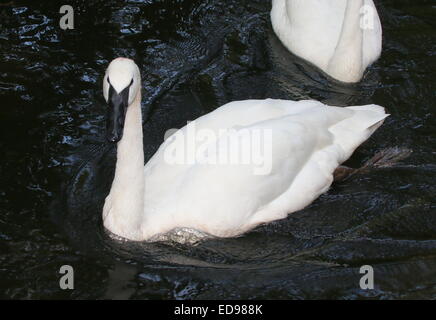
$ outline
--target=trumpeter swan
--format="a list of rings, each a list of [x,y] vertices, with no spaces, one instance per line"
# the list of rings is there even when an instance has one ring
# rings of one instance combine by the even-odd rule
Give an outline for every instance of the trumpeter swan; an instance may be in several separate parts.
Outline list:
[[[154,239],[158,236],[177,230],[195,230],[201,233],[219,237],[231,237],[240,235],[261,224],[284,218],[290,213],[303,209],[331,186],[335,169],[352,155],[354,150],[369,137],[380,126],[387,115],[382,107],[376,105],[356,106],[344,108],[328,106],[316,101],[252,100],[231,102],[191,122],[168,138],[144,167],[143,136],[141,113],[141,82],[139,69],[131,59],[118,58],[110,63],[105,75],[103,85],[104,95],[108,104],[107,137],[110,142],[117,143],[117,158],[115,174],[110,192],[105,201],[103,212],[104,226],[114,234],[126,239],[138,241]]]
[[[278,37],[288,50],[313,64],[332,77],[343,82],[351,83],[360,81],[367,67],[378,59],[381,53],[382,45],[382,28],[376,8],[372,0],[272,0],[271,18],[273,29]]]

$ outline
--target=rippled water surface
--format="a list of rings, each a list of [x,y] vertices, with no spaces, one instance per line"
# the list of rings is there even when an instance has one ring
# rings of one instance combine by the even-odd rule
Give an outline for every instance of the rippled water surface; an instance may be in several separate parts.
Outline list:
[[[198,299],[203,298],[380,298],[436,298],[436,275],[435,148],[436,144],[435,101],[436,8],[433,1],[376,0],[384,28],[384,50],[381,59],[369,69],[363,81],[357,85],[342,85],[329,80],[314,68],[287,52],[272,32],[269,19],[270,1],[261,0],[125,0],[70,1],[75,9],[75,30],[62,31],[58,26],[62,1],[13,0],[0,2],[0,147],[2,152],[0,171],[0,298],[31,299],[70,298]],[[309,207],[282,220],[261,227],[239,238],[207,241],[194,246],[167,243],[153,244],[120,243],[109,238],[102,228],[101,209],[113,176],[115,152],[104,143],[104,101],[102,97],[101,79],[108,62],[119,55],[134,58],[142,69],[145,155],[147,161],[162,142],[166,129],[177,128],[229,101],[252,98],[316,99],[334,105],[377,103],[386,107],[391,115],[382,128],[355,153],[349,164],[357,166],[381,149],[397,146],[413,149],[412,156],[392,168],[376,170],[335,185]],[[75,291],[59,290],[59,267],[65,264],[73,265],[76,278]],[[364,292],[359,287],[359,267],[366,264],[374,265],[376,289]]]

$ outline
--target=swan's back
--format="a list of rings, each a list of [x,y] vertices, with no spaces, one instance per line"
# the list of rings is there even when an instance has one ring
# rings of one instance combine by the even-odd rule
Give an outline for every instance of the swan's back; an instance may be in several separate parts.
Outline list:
[[[354,34],[352,38],[357,39],[360,35],[363,40],[348,46],[349,52],[340,58],[342,64],[348,64],[347,57],[356,56],[359,61],[348,67],[347,72],[339,73],[332,64],[338,56],[343,54],[337,47],[344,34],[343,30],[348,0],[273,0],[273,6],[271,17],[273,28],[278,37],[287,48],[296,55],[310,62],[331,76],[346,82],[354,82],[359,80],[364,70],[380,56],[382,41],[382,30],[377,11],[372,0],[362,0],[363,6],[361,15],[355,14],[356,23],[360,24],[363,14],[369,14],[370,27],[357,30],[360,34]],[[355,75],[349,73],[356,73]]]
[[[230,103],[190,123],[198,133],[204,128],[215,134],[216,139],[209,143],[217,146],[216,153],[223,152],[220,141],[232,134],[242,141],[245,133],[271,132],[271,139],[262,141],[262,149],[271,151],[267,171],[258,173],[259,163],[194,163],[190,162],[172,163],[168,159],[168,150],[175,150],[179,147],[183,149],[183,142],[176,135],[188,134],[189,126],[184,127],[166,141],[145,167],[145,195],[144,230],[148,233],[145,237],[179,228],[191,228],[218,236],[234,236],[242,233],[261,223],[283,218],[289,213],[302,209],[328,189],[333,179],[332,175],[337,166],[351,156],[352,152],[376,130],[386,116],[382,107],[374,105],[348,108],[330,107],[315,101],[301,101],[269,100],[250,100]],[[185,152],[193,155],[204,152],[203,145],[199,144]],[[224,129],[234,129],[229,133],[219,133]]]

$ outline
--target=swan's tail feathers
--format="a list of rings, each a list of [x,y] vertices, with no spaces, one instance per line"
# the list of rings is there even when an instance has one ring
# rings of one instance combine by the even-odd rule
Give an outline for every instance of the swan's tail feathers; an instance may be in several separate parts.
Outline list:
[[[397,147],[393,147],[391,148],[385,149],[381,151],[376,154],[364,164],[363,168],[381,168],[392,167],[401,161],[409,157],[413,152],[413,150],[407,148]]]
[[[413,152],[413,150],[407,148],[399,147],[393,147],[385,149],[378,152],[371,158],[365,162],[363,166],[357,169],[347,167],[343,166],[339,166],[334,173],[334,181],[342,181],[346,180],[354,175],[358,173],[367,173],[376,168],[390,168],[395,166],[399,162],[409,157]]]
[[[355,106],[345,108],[354,111],[353,115],[339,122],[330,128],[330,132],[332,132],[335,138],[335,142],[341,146],[344,152],[344,156],[342,162],[348,159],[357,147],[369,138],[383,123],[385,119],[389,116],[383,107],[376,105],[366,105],[364,106]]]

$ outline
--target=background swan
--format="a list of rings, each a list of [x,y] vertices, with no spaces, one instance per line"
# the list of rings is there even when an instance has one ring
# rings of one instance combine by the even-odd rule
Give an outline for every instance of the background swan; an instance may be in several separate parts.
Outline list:
[[[108,141],[118,142],[116,170],[112,186],[103,208],[104,226],[113,233],[124,238],[138,241],[155,239],[159,235],[183,228],[221,237],[237,236],[260,224],[283,218],[288,214],[304,208],[330,187],[336,167],[351,156],[352,152],[376,130],[387,116],[382,107],[375,105],[359,106],[344,108],[326,106],[318,101],[250,100],[229,103],[195,120],[167,139],[144,167],[143,138],[141,115],[141,82],[139,70],[134,61],[124,58],[119,58],[110,63],[104,78],[104,95],[108,105]],[[181,148],[188,157],[209,152],[219,154],[225,151],[225,146],[219,142],[232,135],[242,141],[240,149],[230,151],[234,154],[250,144],[251,140],[244,140],[244,133],[271,132],[271,140],[263,139],[261,148],[271,150],[269,171],[257,173],[258,163],[211,163],[194,161],[172,162],[168,155]],[[204,149],[204,144],[197,144],[192,148],[185,148],[183,138],[194,125],[198,132],[209,132],[209,145],[217,148]],[[229,133],[223,133],[222,129],[235,129]],[[197,137],[203,142],[205,137]]]
[[[360,81],[366,68],[380,57],[382,46],[382,28],[376,8],[372,0],[272,0],[271,20],[274,31],[283,44],[294,54],[310,62],[335,79],[345,82],[356,82]]]

